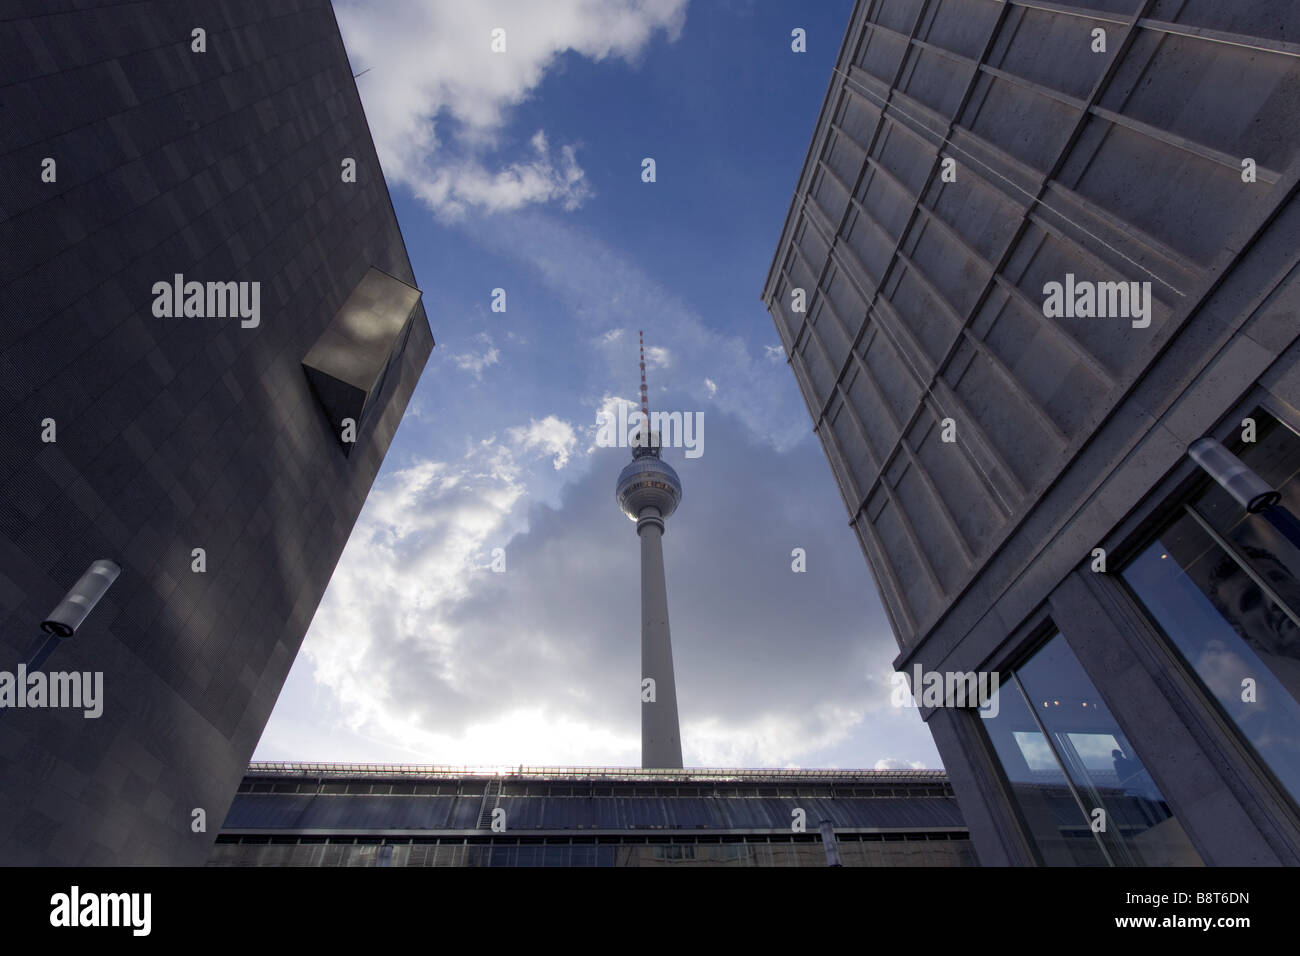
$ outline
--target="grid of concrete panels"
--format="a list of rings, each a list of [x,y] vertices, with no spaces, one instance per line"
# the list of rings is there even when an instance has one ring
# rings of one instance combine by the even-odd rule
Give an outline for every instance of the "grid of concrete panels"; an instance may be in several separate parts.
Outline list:
[[[10,711],[0,723],[0,859],[7,863],[198,863],[205,858],[433,343],[423,308],[417,307],[400,369],[387,379],[384,411],[367,422],[349,459],[312,396],[299,362],[371,264],[415,284],[332,11],[327,0],[248,0],[244,2],[107,4],[86,11],[44,1],[0,28],[0,85],[7,121],[0,125],[0,278],[6,290],[0,327],[0,648],[9,669],[23,657],[42,617],[95,558],[112,558],[123,573],[79,634],[57,650],[48,668],[104,671],[106,706],[98,721],[61,711]],[[178,273],[191,280],[261,282],[261,324],[242,329],[238,318],[154,318],[152,285]],[[206,809],[209,832],[191,832],[191,809]],[[57,182],[40,181],[42,158],[57,160]],[[340,181],[343,158],[356,158],[357,183]],[[206,549],[207,573],[193,573],[191,550]],[[207,53],[190,49],[194,27],[206,29]],[[57,443],[41,442],[41,421],[57,422]]]
[[[901,644],[924,634],[1061,471],[1179,326],[1218,273],[1227,235],[1270,214],[1279,177],[1296,159],[1297,138],[1291,126],[1300,103],[1299,10],[1265,3],[1137,2],[1079,5],[960,0],[863,1],[855,12],[764,295],[819,432]],[[1139,330],[1123,319],[1044,318],[1042,288],[1070,273],[1101,281],[1151,281],[1151,327]],[[1257,162],[1258,183],[1242,183],[1241,158]],[[944,156],[957,160],[957,182],[939,176]],[[1107,32],[1107,53],[1090,52],[1094,29]],[[940,422],[956,422],[957,443],[942,442]],[[807,312],[793,312],[791,291],[806,290]]]

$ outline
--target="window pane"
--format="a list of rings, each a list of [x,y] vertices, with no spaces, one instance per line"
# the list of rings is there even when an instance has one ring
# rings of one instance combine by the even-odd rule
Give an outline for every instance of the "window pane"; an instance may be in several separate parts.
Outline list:
[[[570,866],[570,853],[571,847],[567,845],[559,845],[549,844],[544,847],[543,860],[543,865],[550,867]]]
[[[535,845],[527,845],[518,847],[516,865],[522,867],[533,867],[542,865],[542,853],[543,847]]]
[[[1184,516],[1123,570],[1123,577],[1218,704],[1293,798],[1300,800],[1300,661],[1297,655],[1297,629],[1287,613],[1264,593],[1253,578],[1189,516]]]
[[[1046,864],[1105,866],[1107,861],[1091,831],[1089,822],[1076,800],[1058,763],[1023,697],[1012,682],[1000,688],[998,715],[980,720],[997,754],[1031,836]]]
[[[1251,571],[1256,580],[1266,585],[1266,591],[1294,612],[1300,608],[1300,552],[1264,515],[1251,515],[1217,483],[1212,483],[1193,505],[1196,513],[1227,541],[1236,560]],[[1282,492],[1281,507],[1273,509],[1273,514],[1286,509],[1293,515],[1300,512],[1300,483],[1294,480],[1300,467],[1300,438],[1280,423],[1257,410],[1252,417],[1259,421],[1259,440],[1242,446],[1236,454],[1267,483]],[[1300,643],[1293,620],[1278,621],[1268,642],[1277,655],[1300,662]],[[1285,682],[1284,669],[1266,661]],[[1293,684],[1290,689],[1300,699],[1300,689]]]
[[[1132,746],[1064,638],[1057,634],[1015,673],[1042,725],[1047,728],[1052,748],[1084,806],[1090,822],[1102,828],[1096,834],[1114,865],[1134,866],[1201,865],[1201,860]]]

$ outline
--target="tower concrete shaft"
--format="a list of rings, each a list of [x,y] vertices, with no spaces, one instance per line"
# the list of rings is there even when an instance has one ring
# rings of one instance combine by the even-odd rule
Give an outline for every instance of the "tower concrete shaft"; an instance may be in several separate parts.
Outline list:
[[[681,768],[683,764],[672,654],[662,542],[664,523],[656,508],[643,509],[637,523],[641,554],[641,643],[643,688],[642,699],[642,768]],[[648,701],[644,681],[653,679],[654,701]]]

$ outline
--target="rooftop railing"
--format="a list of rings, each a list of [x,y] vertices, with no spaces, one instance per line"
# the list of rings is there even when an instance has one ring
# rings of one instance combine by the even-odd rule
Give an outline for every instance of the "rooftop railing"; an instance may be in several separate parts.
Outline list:
[[[661,780],[755,781],[768,780],[844,780],[898,783],[908,782],[935,783],[947,781],[943,770],[870,770],[866,769],[728,768],[645,769],[630,767],[518,766],[463,766],[406,764],[256,761],[249,764],[247,776],[328,776],[353,778],[369,776],[415,776],[436,778],[492,777],[526,779],[593,779],[647,782]]]

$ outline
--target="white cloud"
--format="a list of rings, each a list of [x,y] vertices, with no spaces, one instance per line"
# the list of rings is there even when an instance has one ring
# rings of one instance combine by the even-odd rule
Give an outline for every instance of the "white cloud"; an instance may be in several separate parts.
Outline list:
[[[514,210],[533,203],[557,201],[568,211],[576,208],[592,194],[585,181],[585,174],[577,163],[575,147],[567,145],[561,148],[558,160],[549,149],[544,132],[538,131],[529,142],[535,154],[531,160],[510,163],[492,172],[475,159],[464,159],[441,164],[427,176],[412,184],[415,194],[447,219],[459,219],[472,207],[489,213]]]
[[[573,478],[557,508],[539,498],[540,471],[552,476],[551,459],[527,454],[508,434],[471,443],[462,456],[419,463],[380,479],[369,497],[314,620],[281,700],[259,744],[259,759],[381,760],[460,764],[630,765],[639,762],[639,551],[634,525],[618,512],[611,491],[627,454],[607,448],[562,473]],[[843,532],[830,477],[808,465],[809,456],[771,455],[757,476],[750,464],[760,448],[740,425],[720,419],[706,467],[682,462],[687,494],[665,543],[684,754],[691,766],[868,766],[882,756],[916,765],[934,749],[917,711],[891,707],[885,672],[897,651],[882,611],[860,600],[866,572],[852,536]],[[518,438],[549,455],[568,444],[565,422],[522,425]],[[789,552],[772,541],[803,541],[822,558],[804,574],[790,574]],[[735,491],[745,477],[755,500],[775,502],[760,527]],[[795,503],[782,496],[791,486],[814,488],[819,480],[826,488]],[[789,634],[802,633],[813,618],[817,633],[792,649]],[[505,572],[489,570],[497,547],[505,550]]]
[[[765,346],[765,355],[769,361],[775,362],[784,361],[785,357],[785,353],[783,347],[779,346]]]
[[[708,393],[711,398],[716,396],[718,389],[716,383],[711,379],[706,377],[704,380],[705,387]]]
[[[527,427],[509,429],[510,440],[522,451],[541,449],[545,454],[553,455],[554,469],[559,470],[566,466],[577,441],[576,433],[572,425],[559,419],[552,414],[540,420],[532,419]]]
[[[485,334],[479,334],[475,339],[487,347],[481,352],[449,352],[451,359],[459,368],[472,374],[476,381],[481,379],[484,369],[496,364],[499,360],[499,351],[492,342],[491,338]]]
[[[525,492],[509,450],[489,440],[476,445],[460,464],[424,461],[390,476],[371,492],[311,626],[311,639],[304,642],[302,653],[314,666],[316,681],[333,691],[353,729],[367,725],[385,728],[385,735],[409,741],[410,736],[396,731],[410,717],[392,711],[387,673],[374,665],[377,657],[401,647],[423,659],[440,680],[452,688],[463,686],[465,648],[456,631],[440,626],[440,609],[468,595],[478,554],[507,542],[506,521]]]
[[[897,758],[883,758],[876,761],[874,765],[873,769],[878,770],[908,770],[906,769],[919,770],[926,769],[926,765],[922,762],[918,761],[907,761]]]
[[[860,711],[825,704],[797,714],[781,713],[760,716],[735,724],[714,719],[684,723],[682,734],[699,757],[701,766],[770,768],[792,766],[807,753],[831,747],[845,740],[852,729],[862,721],[864,714]]]
[[[639,402],[606,393],[595,408],[592,421],[586,428],[589,434],[589,444],[587,448],[588,453],[594,452],[597,447],[597,439],[601,430],[600,422],[605,421],[612,423],[612,427],[617,427],[620,406],[625,406],[629,409],[625,414],[631,416],[639,407]]]
[[[541,129],[531,136],[523,159],[501,159],[498,154],[523,147],[523,143],[503,142],[510,111],[531,95],[560,56],[568,50],[597,61],[612,57],[634,62],[657,32],[675,41],[684,21],[686,0],[474,0],[386,0],[379,2],[346,1],[336,4],[336,12],[354,72],[368,71],[357,82],[387,180],[407,184],[442,217],[458,218],[473,210],[501,211],[541,202],[555,202],[572,209],[591,194],[572,143],[552,149]],[[490,49],[493,29],[506,30],[506,52],[497,54]]]
[[[646,361],[647,369],[651,369],[660,368],[665,369],[671,367],[672,363],[672,354],[667,348],[656,345],[650,345],[645,348]]]

